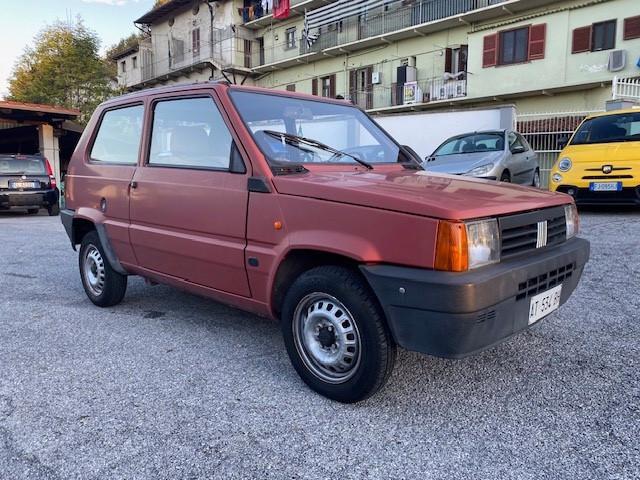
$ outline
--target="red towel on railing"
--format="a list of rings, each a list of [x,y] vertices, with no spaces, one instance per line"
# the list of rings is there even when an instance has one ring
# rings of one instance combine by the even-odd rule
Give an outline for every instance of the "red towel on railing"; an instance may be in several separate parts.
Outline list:
[[[273,5],[273,17],[277,19],[285,19],[289,17],[290,13],[290,0],[274,0]]]

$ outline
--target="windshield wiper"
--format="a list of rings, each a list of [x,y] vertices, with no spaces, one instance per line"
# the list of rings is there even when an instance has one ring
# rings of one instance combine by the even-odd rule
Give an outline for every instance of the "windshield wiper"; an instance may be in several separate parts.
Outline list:
[[[291,144],[294,142],[302,143],[310,146],[315,147],[333,154],[335,156],[346,156],[352,159],[369,170],[373,170],[373,166],[367,162],[353,155],[336,149],[316,140],[296,135],[280,132],[269,130],[263,130],[264,133],[283,140]]]

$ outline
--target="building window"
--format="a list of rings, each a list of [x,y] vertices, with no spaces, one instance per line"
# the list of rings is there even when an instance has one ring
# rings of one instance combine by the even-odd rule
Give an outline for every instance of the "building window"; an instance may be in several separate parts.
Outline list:
[[[448,73],[454,76],[457,76],[467,71],[467,66],[468,48],[466,45],[462,45],[458,48],[447,48],[445,51],[445,73]]]
[[[132,57],[132,68],[135,69],[138,67],[137,62],[137,56],[133,56],[135,57]]]
[[[330,98],[333,97],[332,92],[332,81],[334,78],[334,76],[328,76],[326,77],[322,77],[321,80],[321,96],[326,98]]]
[[[296,47],[296,28],[294,27],[286,30],[285,37],[286,35],[286,49],[292,49]]]
[[[498,65],[511,65],[531,61],[544,59],[546,52],[546,36],[547,26],[543,23],[500,32],[485,36],[483,42],[483,56],[482,60],[483,68],[494,67]]]
[[[296,85],[294,84],[288,84],[290,85],[286,85],[286,91],[293,92],[297,91],[296,90]]]
[[[192,30],[192,51],[194,56],[198,56],[200,52],[200,28],[196,28]]]
[[[507,65],[526,62],[528,58],[529,32],[529,27],[525,27],[500,33],[499,40],[499,65]]]
[[[597,23],[593,25],[592,40],[592,51],[610,50],[615,48],[616,26],[616,20]]]
[[[624,40],[629,40],[633,39],[640,38],[640,15],[635,17],[631,17],[624,20]]]
[[[587,52],[593,52],[615,49],[616,27],[616,19],[611,21],[601,22],[584,27],[578,28],[573,31],[572,46],[572,54]]]
[[[126,72],[126,61],[122,60],[124,61],[121,61],[120,66],[121,64],[121,72],[124,73]]]
[[[326,98],[335,98],[336,94],[336,74],[328,76],[312,79],[312,95],[319,95]]]

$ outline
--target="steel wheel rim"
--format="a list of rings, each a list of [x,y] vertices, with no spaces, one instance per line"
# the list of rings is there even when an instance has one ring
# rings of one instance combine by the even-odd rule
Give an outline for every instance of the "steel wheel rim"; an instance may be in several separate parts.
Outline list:
[[[295,346],[305,366],[317,377],[326,382],[335,384],[344,383],[354,376],[360,363],[361,351],[361,339],[357,325],[348,309],[334,297],[330,295],[316,292],[305,296],[297,305],[293,319],[293,333]]]
[[[104,290],[106,274],[104,261],[98,249],[93,245],[89,245],[85,253],[85,256],[83,264],[83,276],[87,287],[93,295],[100,296]]]
[[[534,174],[534,187],[539,188],[540,188],[541,183],[540,176],[539,172],[536,171]]]

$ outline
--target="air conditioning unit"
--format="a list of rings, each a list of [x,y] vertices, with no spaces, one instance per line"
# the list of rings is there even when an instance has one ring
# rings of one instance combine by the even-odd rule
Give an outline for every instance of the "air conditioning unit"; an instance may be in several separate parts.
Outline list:
[[[626,68],[627,60],[627,52],[624,50],[615,50],[610,53],[609,57],[608,70],[611,72],[618,72],[623,70]]]

